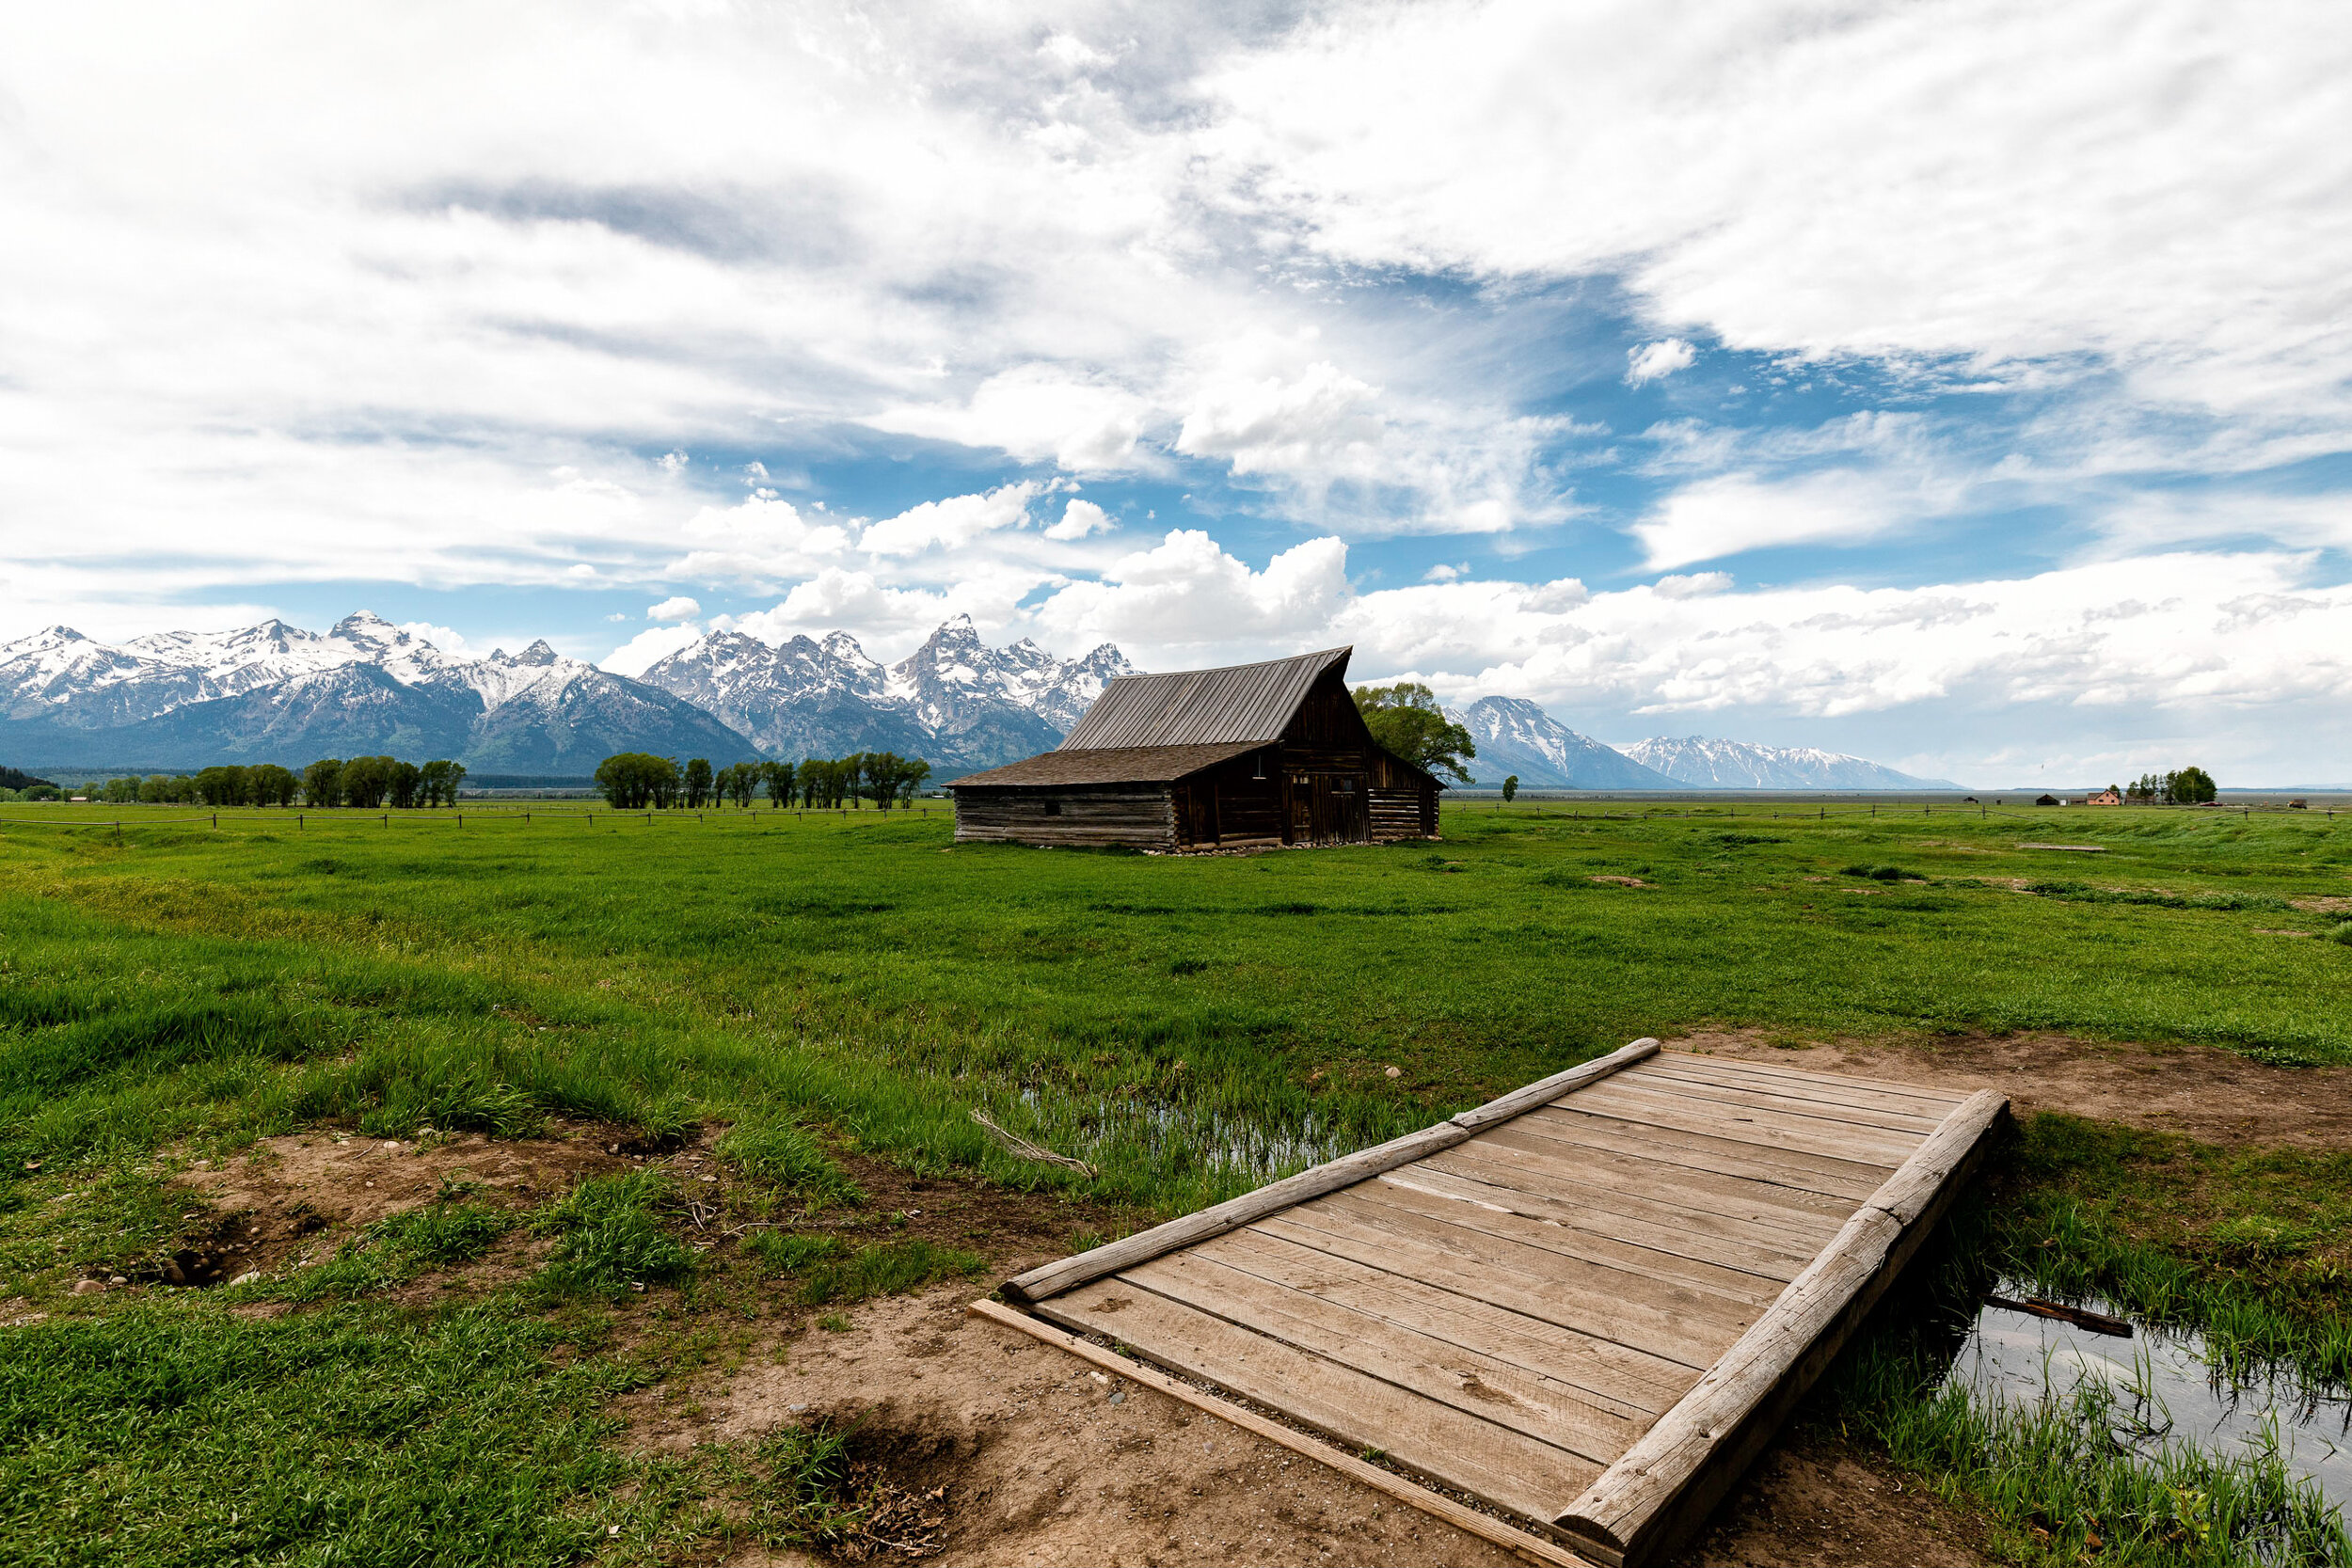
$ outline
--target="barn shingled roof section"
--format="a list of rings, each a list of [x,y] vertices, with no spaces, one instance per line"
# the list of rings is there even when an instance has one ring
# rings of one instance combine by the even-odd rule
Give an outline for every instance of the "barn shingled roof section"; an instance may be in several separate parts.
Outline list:
[[[1198,671],[1120,676],[1113,680],[1056,751],[1060,753],[1114,749],[1263,745],[1277,742],[1315,680],[1333,667],[1343,673],[1353,648],[1343,647],[1260,663]]]

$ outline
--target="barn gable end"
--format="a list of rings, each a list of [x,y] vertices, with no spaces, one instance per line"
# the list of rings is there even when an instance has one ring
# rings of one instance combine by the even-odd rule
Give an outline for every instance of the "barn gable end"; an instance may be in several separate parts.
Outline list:
[[[957,838],[1069,845],[1124,845],[1168,850],[1387,841],[1437,836],[1437,779],[1380,748],[1365,725],[1344,683],[1349,648],[1250,665],[1116,679],[1055,751],[950,783],[958,809]]]

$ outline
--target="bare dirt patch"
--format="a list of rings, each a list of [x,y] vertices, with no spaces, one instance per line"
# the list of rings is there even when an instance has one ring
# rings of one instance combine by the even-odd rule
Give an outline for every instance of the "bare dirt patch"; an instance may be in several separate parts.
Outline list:
[[[1702,1031],[1671,1042],[1676,1049],[1956,1089],[1994,1088],[2008,1095],[2017,1115],[2048,1110],[2185,1134],[2204,1142],[2340,1148],[2352,1144],[2352,1068],[2287,1068],[2267,1066],[2230,1052],[2200,1046],[2095,1042],[2055,1034],[1874,1042],[1847,1040],[1784,1046],[1761,1031]]]
[[[1674,1568],[1733,1568],[1752,1564],[1784,1565],[1788,1568],[1830,1568],[1845,1564],[1911,1564],[1925,1568],[1976,1568],[1992,1560],[1979,1550],[1980,1529],[1933,1496],[1918,1481],[1899,1476],[1867,1457],[1810,1432],[1786,1436],[1761,1457],[1698,1540],[1674,1560]]]
[[[245,1154],[185,1171],[180,1182],[204,1208],[191,1212],[207,1225],[163,1264],[163,1283],[201,1285],[324,1258],[354,1230],[425,1205],[463,1183],[471,1201],[516,1209],[534,1207],[564,1192],[581,1179],[637,1164],[611,1130],[580,1126],[547,1138],[502,1140],[473,1134],[403,1140],[377,1139],[323,1129],[261,1140]]]

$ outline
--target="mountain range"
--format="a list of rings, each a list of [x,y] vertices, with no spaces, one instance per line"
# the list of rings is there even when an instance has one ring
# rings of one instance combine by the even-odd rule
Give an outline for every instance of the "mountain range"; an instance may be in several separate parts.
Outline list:
[[[319,634],[275,620],[227,633],[165,632],[110,645],[58,626],[0,646],[0,757],[60,773],[194,768],[223,762],[300,765],[326,755],[452,756],[477,773],[585,776],[607,755],[628,750],[727,762],[888,750],[927,758],[944,777],[1015,760],[1056,746],[1111,680],[1134,668],[1111,643],[1064,661],[1026,640],[992,649],[966,616],[951,618],[907,657],[885,667],[844,631],[772,644],[738,631],[714,631],[630,678],[559,654],[546,642],[466,659],[364,610]],[[1485,697],[1454,713],[1478,747],[1471,772],[1489,787],[1515,773],[1524,786],[1596,789],[1915,787],[1931,784],[1854,757],[1708,739],[1653,739],[1618,751],[1569,729],[1525,698]]]
[[[363,610],[319,634],[275,620],[228,633],[166,632],[110,645],[58,626],[0,646],[0,753],[67,770],[193,768],[222,762],[299,765],[321,756],[382,753],[458,759],[475,772],[584,775],[615,751],[705,756],[715,763],[886,750],[926,757],[944,771],[994,765],[1052,748],[1110,679],[1132,667],[1107,643],[1079,660],[1058,661],[1028,641],[991,650],[965,616],[946,622],[909,657],[885,669],[844,632],[773,647],[739,633],[715,632],[632,679],[558,654],[545,641],[469,660]]]
[[[1655,737],[1623,748],[1626,755],[1684,787],[1780,790],[1870,790],[1914,788],[1958,788],[1950,781],[1916,777],[1858,757],[1809,748],[1778,748],[1695,736],[1678,738]]]

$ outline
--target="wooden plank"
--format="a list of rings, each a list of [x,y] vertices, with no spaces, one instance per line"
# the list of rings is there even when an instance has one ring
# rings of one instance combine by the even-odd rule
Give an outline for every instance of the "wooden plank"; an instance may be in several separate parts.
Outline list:
[[[1652,1424],[1645,1414],[1603,1408],[1570,1385],[1534,1370],[1396,1325],[1310,1293],[1274,1283],[1188,1248],[1120,1274],[1115,1282],[1133,1284],[1471,1415],[1606,1465]]]
[[[1585,1258],[1563,1249],[1560,1228],[1509,1214],[1500,1214],[1394,1190],[1377,1190],[1369,1185],[1332,1196],[1296,1211],[1300,1222],[1324,1228],[1335,1221],[1415,1240],[1455,1254],[1566,1282],[1578,1282],[1606,1292],[1617,1309],[1656,1312],[1662,1323],[1686,1318],[1739,1332],[1754,1321],[1764,1304],[1645,1275],[1602,1260]]]
[[[1850,1119],[1836,1107],[1767,1104],[1765,1096],[1661,1078],[1646,1082],[1607,1085],[1609,1098],[1619,1102],[1637,1101],[1673,1108],[1687,1114],[1720,1118],[1729,1126],[1774,1128],[1793,1137],[1788,1148],[1891,1169],[1899,1165],[1933,1129],[1933,1124],[1916,1128],[1874,1126]],[[1591,1108],[1607,1111],[1603,1101],[1594,1101]]]
[[[1530,1192],[1525,1168],[1486,1157],[1488,1151],[1469,1145],[1405,1168],[1417,1179],[1445,1180],[1512,1196],[1495,1201],[1553,1205],[1578,1216],[1578,1223],[1646,1247],[1755,1274],[1785,1284],[1802,1271],[1835,1229],[1824,1229],[1809,1243],[1789,1233],[1765,1231],[1740,1220],[1606,1187],[1542,1180]]]
[[[1640,1246],[1577,1222],[1524,1213],[1519,1207],[1460,1190],[1470,1184],[1430,1172],[1431,1185],[1416,1180],[1422,1168],[1412,1165],[1350,1190],[1350,1199],[1391,1207],[1507,1240],[1517,1241],[1582,1261],[1632,1274],[1719,1298],[1747,1312],[1759,1309],[1779,1294],[1786,1283],[1698,1259]]]
[[[1702,1061],[1728,1070],[1735,1070],[1827,1089],[1876,1092],[1899,1098],[1915,1099],[1931,1105],[1939,1105],[1947,1113],[1968,1098],[1968,1091],[1951,1091],[1865,1076],[1817,1071],[1782,1063],[1681,1052],[1667,1053],[1678,1061]]]
[[[1841,1220],[1775,1209],[1674,1188],[1669,1183],[1643,1184],[1577,1164],[1549,1164],[1524,1151],[1477,1142],[1417,1162],[1411,1169],[1448,1173],[1473,1180],[1520,1189],[1588,1210],[1626,1236],[1652,1245],[1661,1233],[1687,1237],[1694,1256],[1793,1278],[1835,1233]]]
[[[1678,1071],[1645,1063],[1637,1085],[1657,1092],[1669,1092],[1686,1098],[1785,1111],[1793,1115],[1919,1139],[1933,1132],[1946,1113],[1931,1115],[1915,1111],[1852,1105],[1792,1094],[1752,1083],[1721,1081],[1721,1075]]]
[[[1771,1087],[1781,1093],[1838,1103],[1902,1109],[1938,1120],[1963,1101],[1967,1095],[1917,1087],[1887,1087],[1872,1083],[1792,1070],[1742,1059],[1662,1050],[1651,1062],[1660,1071],[1703,1073],[1727,1081]]]
[[[1033,1303],[1174,1250],[1244,1226],[1258,1217],[1342,1188],[1468,1139],[1475,1128],[1489,1125],[1494,1118],[1477,1119],[1499,1104],[1521,1102],[1528,1091],[1522,1088],[1449,1120],[1297,1174],[1215,1206],[1091,1250],[1033,1269],[1004,1283],[1001,1293],[1017,1304]],[[1569,1088],[1588,1085],[1656,1053],[1659,1042],[1645,1037],[1595,1061],[1557,1074],[1530,1088],[1548,1087],[1556,1096]]]
[[[1454,1292],[1431,1283],[1317,1250],[1252,1228],[1230,1233],[1194,1250],[1231,1266],[1438,1338],[1551,1375],[1583,1391],[1588,1400],[1644,1424],[1671,1406],[1696,1378],[1695,1369]]]
[[[1480,1141],[1480,1151],[1511,1156],[1520,1166],[1549,1180],[1601,1185],[1724,1215],[1805,1240],[1808,1255],[1829,1238],[1851,1213],[1856,1200],[1738,1176],[1728,1176],[1591,1148],[1551,1135],[1539,1127],[1515,1125],[1495,1131]]]
[[[1244,1431],[1325,1465],[1354,1481],[1417,1508],[1470,1534],[1504,1547],[1541,1568],[1593,1568],[1586,1560],[1549,1541],[1459,1503],[1413,1481],[1227,1401],[1193,1387],[1152,1367],[1117,1354],[1067,1331],[991,1301],[973,1302],[966,1311],[1016,1332],[1025,1334],[1232,1424]]]
[[[1847,1211],[1872,1193],[1886,1175],[1883,1167],[1733,1141],[1716,1136],[1626,1121],[1600,1113],[1565,1106],[1546,1108],[1516,1122],[1516,1131],[1639,1159],[1809,1192],[1842,1201]]]
[[[1727,1316],[1712,1302],[1704,1309],[1673,1299],[1674,1288],[1590,1265],[1563,1269],[1558,1259],[1470,1231],[1401,1216],[1388,1223],[1310,1206],[1256,1222],[1252,1228],[1342,1257],[1428,1280],[1448,1290],[1701,1370],[1739,1337],[1752,1317]]]
[[[1568,1480],[1564,1496],[1577,1495],[1602,1470],[1593,1462],[1244,1328],[1127,1284],[1108,1279],[1043,1303],[1038,1314],[1072,1329],[1114,1337],[1147,1358],[1278,1408],[1292,1418],[1351,1445],[1379,1449],[1402,1464],[1533,1518],[1546,1517],[1546,1492]]]
[[[1644,1240],[1629,1238],[1623,1219],[1544,1195],[1462,1177],[1417,1163],[1355,1189],[1360,1196],[1382,1199],[1395,1194],[1424,1212],[1487,1212],[1558,1231],[1554,1250],[1719,1294],[1755,1306],[1769,1305],[1798,1270],[1758,1270],[1716,1261],[1708,1244],[1692,1245],[1687,1238],[1654,1227]]]
[[[1646,1090],[1629,1090],[1604,1083],[1586,1092],[1591,1098],[1581,1108],[1624,1119],[1807,1153],[1842,1158],[1892,1170],[1900,1164],[1919,1141],[1852,1127],[1830,1131],[1820,1121],[1809,1125],[1788,1114],[1700,1103],[1674,1095]]]
[[[1966,1100],[1863,1208],[1775,1306],[1710,1368],[1681,1402],[1554,1520],[1590,1553],[1613,1568],[1640,1568],[1695,1528],[1838,1351],[1924,1239],[1985,1148],[1987,1135],[2006,1111],[2006,1099],[1987,1090]]]

